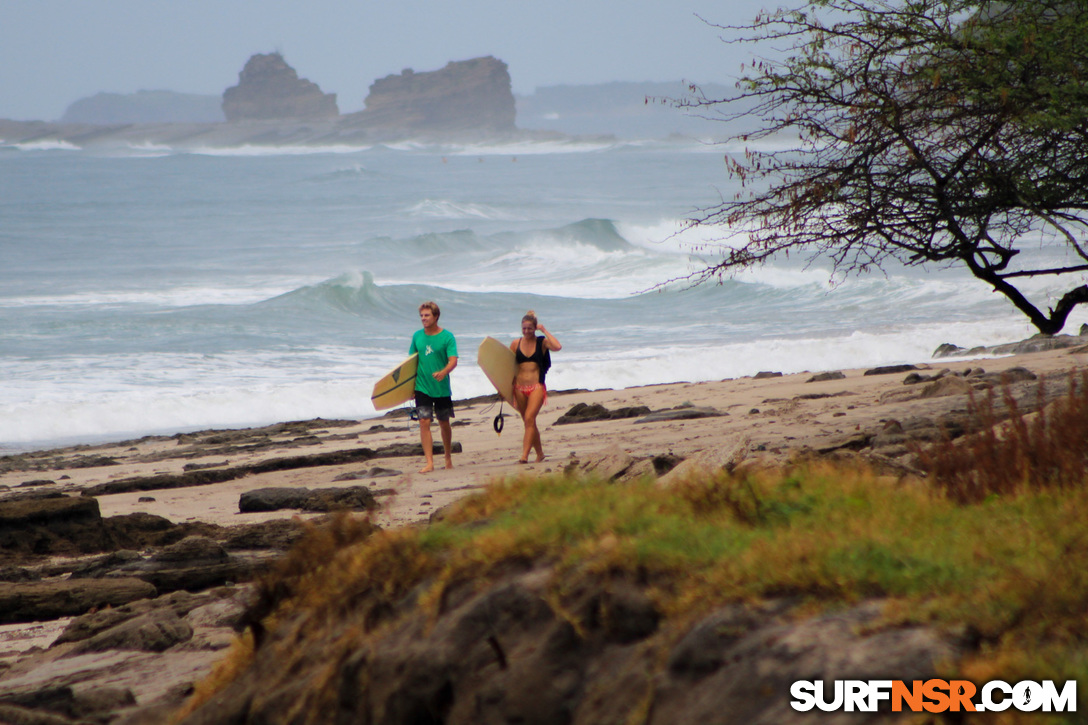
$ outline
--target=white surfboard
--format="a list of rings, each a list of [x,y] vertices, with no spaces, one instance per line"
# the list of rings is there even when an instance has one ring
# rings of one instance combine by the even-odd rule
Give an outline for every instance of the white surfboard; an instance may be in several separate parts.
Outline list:
[[[383,377],[374,386],[371,399],[375,410],[383,410],[406,402],[414,397],[418,358],[418,354],[414,353]]]
[[[514,381],[517,369],[515,355],[508,346],[491,337],[486,337],[479,346],[477,362],[479,366],[502,397],[511,404],[515,404],[514,391]]]

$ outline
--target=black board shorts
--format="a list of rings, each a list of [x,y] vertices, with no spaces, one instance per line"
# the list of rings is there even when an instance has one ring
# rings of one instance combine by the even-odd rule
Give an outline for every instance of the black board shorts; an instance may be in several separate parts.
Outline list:
[[[415,393],[415,399],[417,414],[420,419],[430,420],[436,418],[441,421],[447,421],[454,416],[454,412],[452,398],[448,396],[435,398],[428,395],[417,390]]]

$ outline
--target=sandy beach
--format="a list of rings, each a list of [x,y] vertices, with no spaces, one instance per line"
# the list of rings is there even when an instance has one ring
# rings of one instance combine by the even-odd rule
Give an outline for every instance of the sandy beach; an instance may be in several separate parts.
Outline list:
[[[383,528],[426,521],[432,512],[494,479],[508,476],[559,473],[572,464],[582,464],[617,448],[637,461],[669,454],[680,459],[724,462],[730,458],[782,463],[803,450],[828,452],[858,433],[882,428],[888,421],[938,417],[951,411],[967,409],[966,386],[924,391],[928,383],[904,384],[908,372],[873,374],[859,369],[838,371],[842,376],[806,373],[695,383],[683,382],[618,390],[552,392],[539,418],[547,460],[518,465],[522,428],[517,412],[504,405],[505,427],[499,436],[492,427],[500,406],[493,400],[457,407],[453,441],[461,446],[452,470],[439,469],[419,475],[422,457],[400,456],[360,463],[314,466],[251,475],[219,484],[97,496],[103,517],[142,512],[163,516],[176,523],[201,521],[225,526],[302,515],[295,511],[238,513],[239,495],[263,487],[339,487],[351,473],[378,492],[383,505],[374,518]],[[319,420],[301,438],[292,429],[271,435],[258,430],[264,446],[205,446],[206,454],[192,443],[212,437],[208,432],[59,450],[60,467],[6,471],[0,475],[0,491],[25,489],[31,480],[55,481],[52,487],[74,496],[95,485],[161,474],[181,474],[187,469],[243,466],[286,455],[303,456],[419,442],[418,425],[401,415],[322,427]],[[916,375],[926,377],[986,374],[991,387],[1002,372],[1019,367],[1053,379],[1088,364],[1088,352],[1076,348],[985,359],[953,360],[917,365]],[[576,403],[599,404],[610,410],[643,405],[656,412],[689,407],[715,409],[721,416],[642,422],[643,416],[560,425],[555,422]],[[98,467],[66,467],[86,455],[109,459],[116,464]],[[375,465],[387,470],[382,477],[365,476]]]

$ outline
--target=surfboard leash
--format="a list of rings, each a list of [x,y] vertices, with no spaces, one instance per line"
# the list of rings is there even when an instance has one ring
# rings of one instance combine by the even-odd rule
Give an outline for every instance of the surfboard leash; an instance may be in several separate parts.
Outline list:
[[[504,418],[501,397],[500,399],[500,411],[495,417],[493,421],[493,427],[497,435],[501,435],[504,425]]]

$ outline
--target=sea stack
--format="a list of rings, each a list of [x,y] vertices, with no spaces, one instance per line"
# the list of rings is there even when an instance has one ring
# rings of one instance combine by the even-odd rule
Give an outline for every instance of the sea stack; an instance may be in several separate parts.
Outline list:
[[[516,108],[507,64],[493,57],[488,56],[462,61],[453,61],[437,71],[417,73],[410,69],[376,80],[369,88],[364,111],[349,116],[352,122],[378,128],[395,128],[401,131],[426,134],[507,133],[515,131]]]
[[[335,94],[324,94],[318,85],[308,80],[299,78],[297,73],[278,53],[252,55],[240,73],[238,85],[226,89],[223,95],[222,110],[227,121],[304,119],[309,120],[332,119],[339,116]]]

